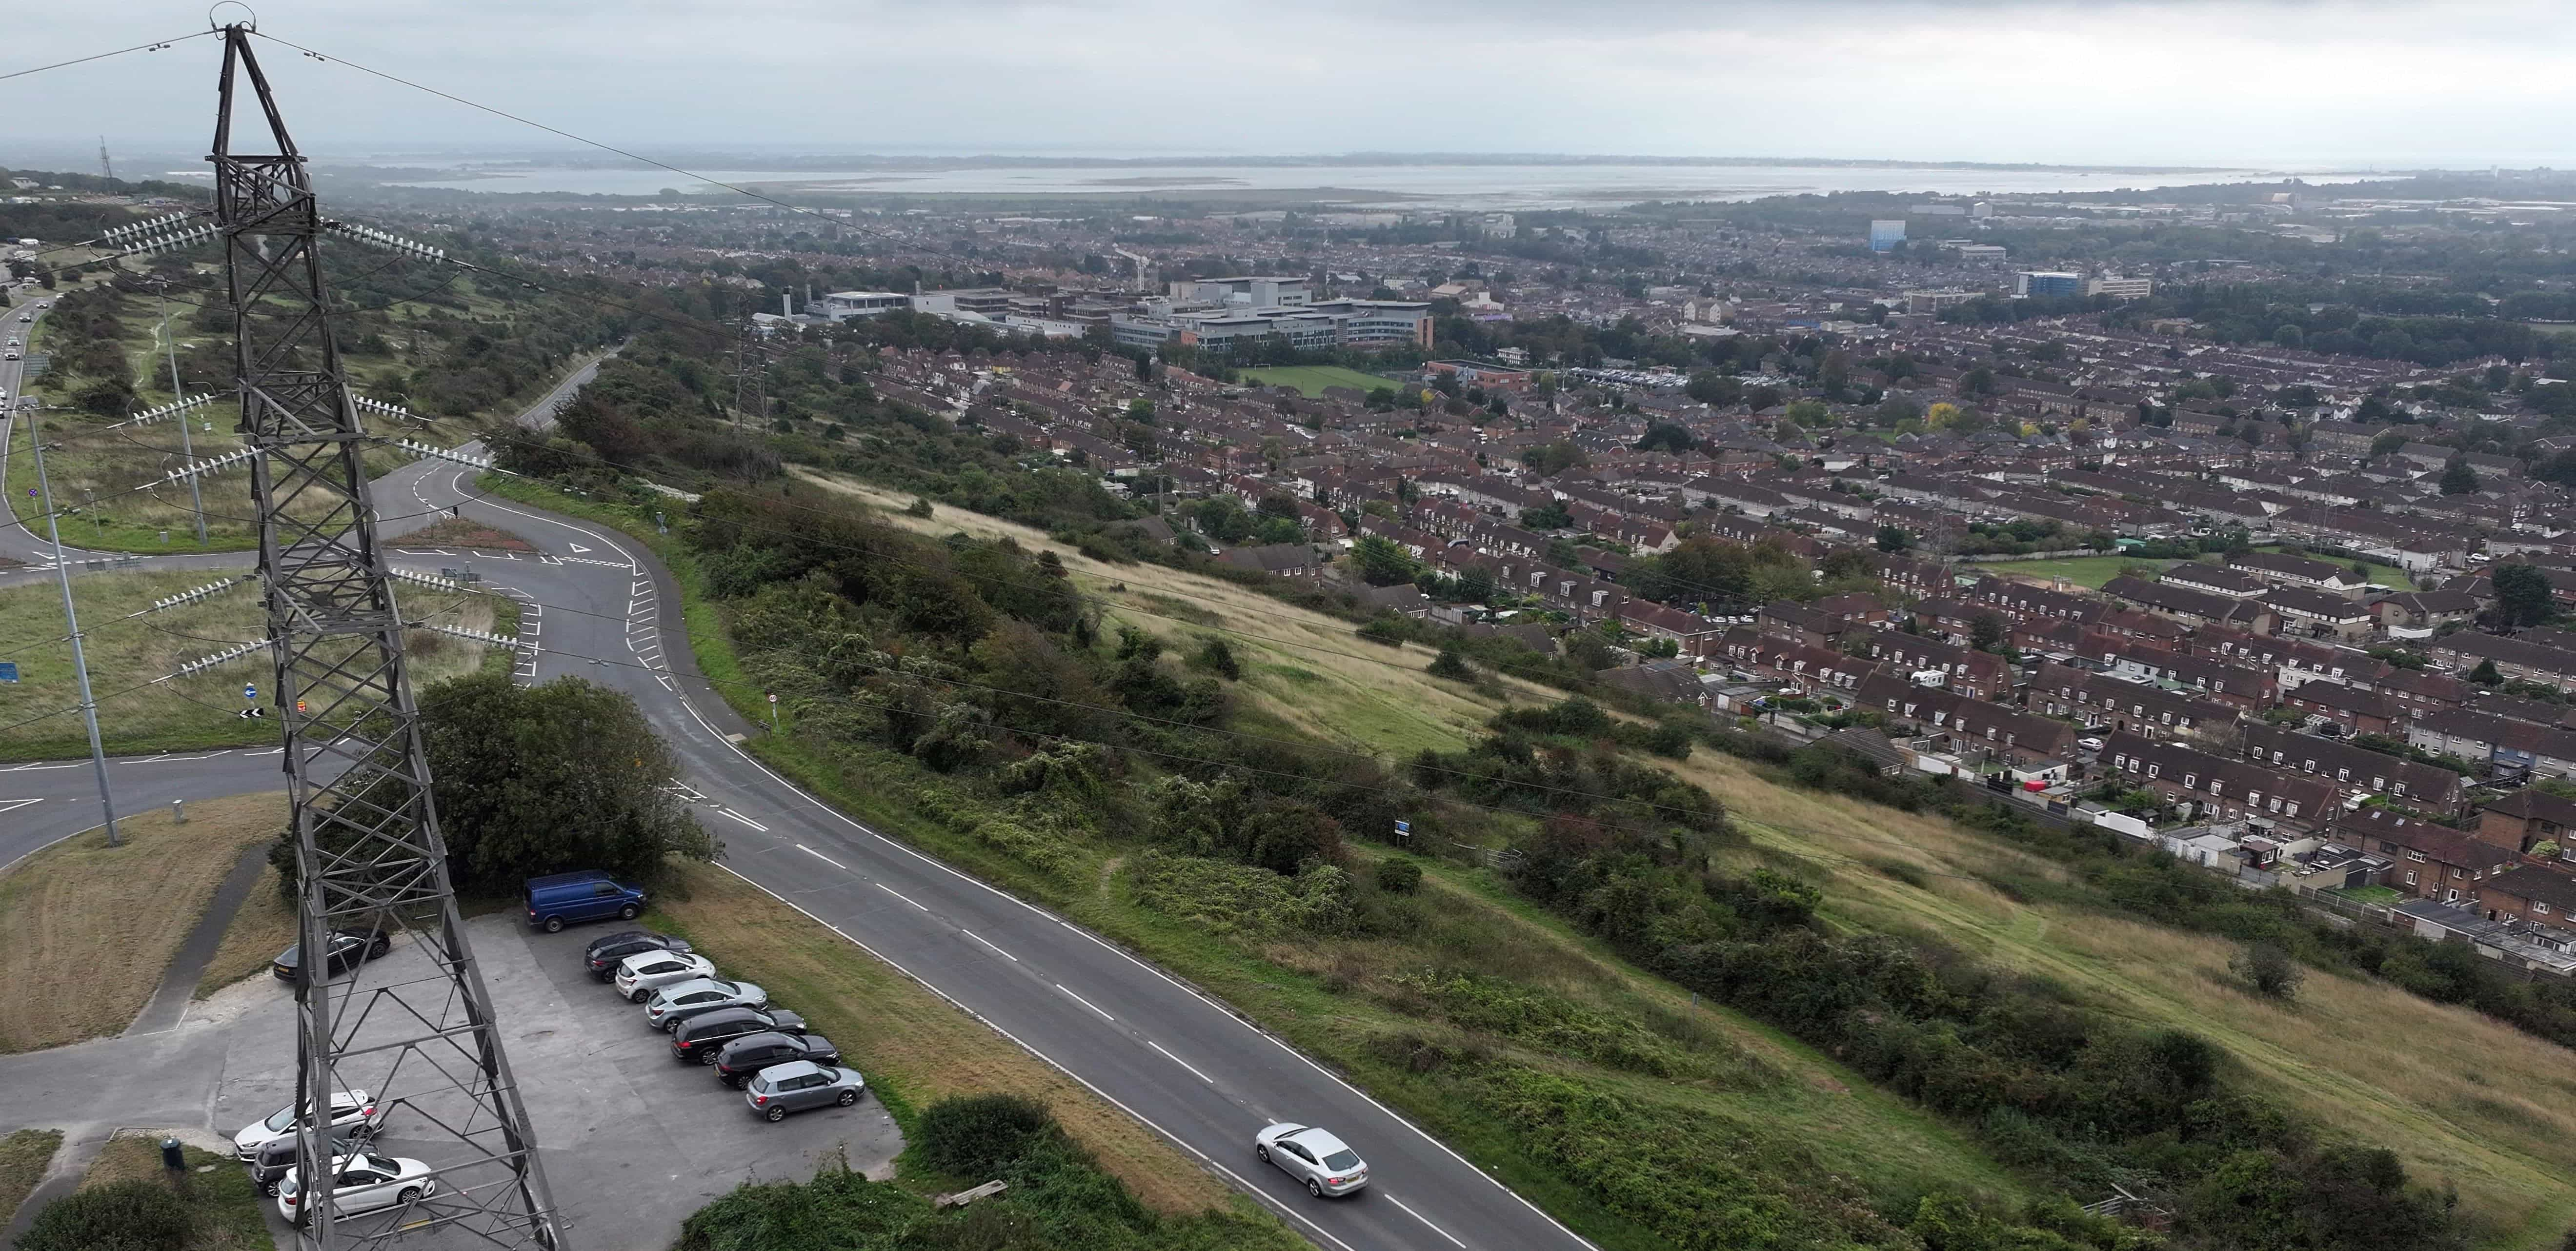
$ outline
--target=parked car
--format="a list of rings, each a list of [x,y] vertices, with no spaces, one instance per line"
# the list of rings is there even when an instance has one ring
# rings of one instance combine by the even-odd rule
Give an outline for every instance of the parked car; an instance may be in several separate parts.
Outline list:
[[[1300,1182],[1316,1197],[1350,1194],[1368,1185],[1367,1166],[1354,1150],[1327,1130],[1290,1123],[1274,1123],[1256,1133],[1255,1157],[1276,1166]]]
[[[621,961],[612,982],[618,993],[635,1003],[643,1003],[660,987],[685,981],[714,977],[717,971],[711,961],[691,953],[656,951],[627,956]]]
[[[233,1136],[236,1157],[246,1162],[255,1160],[261,1147],[282,1138],[291,1143],[295,1137],[296,1106],[291,1103],[269,1116],[242,1129]],[[334,1130],[352,1130],[362,1126],[372,1128],[381,1123],[381,1114],[371,1095],[362,1088],[335,1092],[329,1100],[328,1126]]]
[[[2098,752],[2105,747],[2105,740],[2097,737],[2085,737],[2076,740],[2076,746],[2081,750]]]
[[[796,1061],[807,1061],[824,1066],[839,1066],[841,1058],[836,1046],[820,1035],[773,1031],[744,1035],[726,1042],[715,1054],[713,1068],[718,1078],[733,1089],[742,1089],[753,1076],[771,1067]]]
[[[753,983],[710,977],[669,984],[652,993],[646,1003],[646,1022],[654,1027],[671,1033],[689,1019],[707,1012],[734,1006],[766,1007],[767,995],[764,989]]]
[[[597,871],[578,871],[531,878],[523,883],[529,923],[548,932],[559,932],[566,924],[614,917],[631,921],[647,906],[648,898],[642,888],[614,880],[608,873]]]
[[[430,1166],[420,1160],[363,1153],[333,1158],[334,1175],[331,1186],[310,1202],[329,1201],[334,1219],[415,1202],[438,1192]],[[309,1220],[310,1206],[298,1169],[290,1168],[277,1185],[277,1205],[280,1215],[292,1224],[303,1225]]]
[[[856,1070],[801,1061],[770,1066],[752,1077],[745,1086],[746,1104],[753,1113],[775,1123],[791,1112],[829,1105],[848,1107],[856,1104],[865,1090],[864,1080]]]
[[[330,936],[329,949],[324,978],[337,977],[365,962],[380,958],[390,950],[391,936],[380,931],[333,930]],[[300,943],[284,950],[272,963],[272,974],[280,980],[292,983],[298,976],[301,965]]]
[[[254,1158],[248,1162],[248,1171],[263,1195],[274,1197],[278,1192],[280,1180],[298,1164],[298,1145],[295,1138],[291,1135],[271,1141],[259,1148]],[[362,1133],[332,1133],[325,1149],[334,1156],[348,1155],[361,1149]]]
[[[787,1009],[735,1006],[719,1008],[685,1019],[672,1033],[673,1058],[682,1063],[714,1064],[720,1048],[737,1038],[769,1031],[802,1034],[807,1026],[802,1017]]]
[[[627,930],[595,939],[585,947],[585,968],[596,979],[605,983],[613,977],[619,964],[626,956],[654,952],[690,953],[693,949],[688,940],[647,931]]]

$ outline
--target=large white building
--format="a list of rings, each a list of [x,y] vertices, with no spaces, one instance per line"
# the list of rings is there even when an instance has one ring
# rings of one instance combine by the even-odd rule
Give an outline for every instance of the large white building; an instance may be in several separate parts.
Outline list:
[[[855,317],[876,317],[890,310],[910,308],[913,297],[905,293],[878,291],[846,291],[825,294],[818,302],[820,314],[835,323]]]
[[[1148,348],[1172,344],[1229,353],[1235,341],[1278,336],[1295,349],[1305,351],[1345,348],[1372,350],[1403,344],[1429,349],[1432,339],[1432,321],[1428,302],[1340,299],[1267,307],[1237,305],[1212,308],[1176,308],[1157,300],[1158,307],[1142,314],[1117,314],[1110,319],[1113,332],[1119,343]]]
[[[2106,296],[2122,300],[2147,298],[2152,292],[2152,280],[2144,277],[2113,276],[2092,277],[2085,282],[2085,292],[2087,296]]]
[[[1169,295],[1176,300],[1208,303],[1240,308],[1264,309],[1305,306],[1313,302],[1308,278],[1295,276],[1242,276],[1244,277],[1176,280],[1168,284]]]

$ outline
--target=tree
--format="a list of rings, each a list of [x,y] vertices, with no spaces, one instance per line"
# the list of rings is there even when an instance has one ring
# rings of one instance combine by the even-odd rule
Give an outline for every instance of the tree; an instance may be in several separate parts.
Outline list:
[[[1945,401],[1932,404],[1925,412],[1922,418],[1923,428],[1928,431],[1938,431],[1948,429],[1958,422],[1962,412],[1959,406]]]
[[[1637,450],[1666,450],[1677,454],[1686,453],[1696,446],[1696,441],[1689,430],[1681,426],[1663,422],[1653,422],[1634,446]]]
[[[1359,538],[1352,550],[1353,563],[1369,585],[1382,587],[1411,582],[1419,569],[1419,563],[1405,550],[1383,536],[1370,535]]]
[[[629,695],[569,676],[531,687],[516,686],[505,672],[459,677],[431,688],[422,698],[420,722],[438,809],[460,887],[513,890],[526,877],[578,868],[600,868],[622,877],[658,879],[671,858],[710,860],[719,847],[666,786],[681,768]]]
[[[1878,550],[1889,553],[1902,553],[1912,547],[1913,537],[1905,528],[1891,524],[1879,526],[1875,538],[1875,544]]]
[[[1192,666],[1210,671],[1229,680],[1239,680],[1241,676],[1240,664],[1227,640],[1221,637],[1208,636],[1191,660]]]
[[[1141,397],[1130,401],[1127,407],[1127,415],[1130,420],[1150,426],[1156,424],[1156,407],[1153,400]]]
[[[2480,487],[2480,479],[2474,469],[2463,459],[2452,459],[2445,467],[2439,481],[2441,493],[2448,495],[2468,494],[2477,492]]]
[[[1454,680],[1471,682],[1475,680],[1476,674],[1460,652],[1453,646],[1444,646],[1427,670],[1431,675]]]
[[[1981,651],[1998,652],[2008,636],[2004,621],[1991,613],[1978,615],[1970,622],[1970,640],[1973,647]]]
[[[1813,427],[1826,425],[1831,421],[1830,411],[1824,402],[1812,399],[1801,399],[1788,404],[1784,415],[1790,420],[1800,425]]]
[[[2303,980],[2303,971],[2284,948],[2269,942],[2255,942],[2248,945],[2229,961],[2231,970],[2253,990],[2264,997],[2286,1001],[2293,999]]]
[[[2553,588],[2546,574],[2536,566],[2517,562],[2494,566],[2491,578],[2496,601],[2495,615],[2506,628],[2521,628],[2546,622],[2555,615]]]
[[[1533,530],[1553,530],[1570,528],[1573,524],[1573,519],[1561,502],[1553,502],[1544,508],[1521,510],[1519,516],[1520,524],[1525,528]]]

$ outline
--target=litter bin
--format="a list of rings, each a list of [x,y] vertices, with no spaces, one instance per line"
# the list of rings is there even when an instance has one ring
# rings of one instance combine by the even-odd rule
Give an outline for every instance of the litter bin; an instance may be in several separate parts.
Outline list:
[[[174,1137],[165,1137],[161,1144],[162,1161],[165,1167],[174,1172],[185,1173],[186,1163],[181,1142]]]

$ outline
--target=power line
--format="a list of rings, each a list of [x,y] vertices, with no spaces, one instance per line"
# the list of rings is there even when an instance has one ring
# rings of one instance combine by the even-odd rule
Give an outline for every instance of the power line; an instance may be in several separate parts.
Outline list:
[[[208,29],[170,38],[36,67],[0,74],[0,82],[48,71],[91,62],[139,51],[159,51],[186,40],[217,34],[216,30]]]

